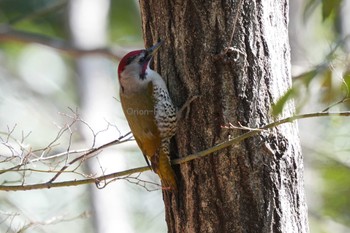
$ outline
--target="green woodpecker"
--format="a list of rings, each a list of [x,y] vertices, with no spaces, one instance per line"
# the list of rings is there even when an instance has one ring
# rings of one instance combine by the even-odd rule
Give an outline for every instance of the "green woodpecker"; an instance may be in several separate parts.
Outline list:
[[[145,156],[148,164],[147,158],[150,160],[153,171],[157,173],[162,182],[163,189],[177,190],[175,175],[170,163],[169,154],[169,146],[171,137],[173,137],[176,131],[176,125],[177,121],[176,114],[176,110],[169,95],[165,82],[159,74],[150,68],[150,63],[155,53],[164,42],[161,41],[147,49],[132,51],[125,55],[121,60],[118,67],[118,72],[120,88],[120,99],[123,110],[131,130],[138,145]]]

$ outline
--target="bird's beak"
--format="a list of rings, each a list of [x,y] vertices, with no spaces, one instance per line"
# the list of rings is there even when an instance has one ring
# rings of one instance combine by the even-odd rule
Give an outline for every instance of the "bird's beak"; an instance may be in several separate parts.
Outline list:
[[[147,56],[147,60],[150,60],[158,50],[164,42],[165,41],[161,40],[160,41],[151,47],[147,49],[146,50],[148,55]]]

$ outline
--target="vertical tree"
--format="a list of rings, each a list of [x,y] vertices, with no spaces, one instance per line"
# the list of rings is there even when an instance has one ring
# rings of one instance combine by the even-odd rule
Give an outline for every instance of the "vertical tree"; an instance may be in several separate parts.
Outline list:
[[[288,40],[288,0],[245,1],[206,1],[192,0],[161,1],[149,0],[140,2],[144,36],[147,45],[150,45],[159,38],[165,39],[165,43],[156,60],[155,67],[167,81],[174,102],[180,107],[189,97],[196,95],[200,96],[191,106],[188,117],[179,122],[177,135],[173,142],[172,155],[182,157],[209,148],[220,142],[242,134],[247,130],[243,127],[229,129],[222,127],[231,124],[254,128],[261,127],[278,119],[272,115],[272,106],[291,86],[290,63],[290,54]],[[259,135],[205,157],[175,167],[179,185],[179,190],[177,194],[164,193],[167,225],[170,232],[308,232],[307,213],[303,187],[303,164],[296,124],[284,124],[273,129],[261,131]],[[279,117],[292,116],[294,109],[293,103],[289,102]]]

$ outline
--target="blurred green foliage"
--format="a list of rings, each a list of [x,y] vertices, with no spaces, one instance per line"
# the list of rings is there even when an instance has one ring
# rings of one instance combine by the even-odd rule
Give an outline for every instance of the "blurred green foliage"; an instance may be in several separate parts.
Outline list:
[[[133,44],[138,43],[142,40],[141,27],[141,20],[138,7],[134,1],[126,0],[121,0],[117,1],[111,1],[110,12],[110,26],[109,30],[113,42],[119,42],[123,44]]]
[[[307,0],[305,6],[303,16],[304,20],[307,20],[313,13],[317,8],[321,6],[322,10],[322,18],[324,22],[327,19],[332,16],[337,17],[340,15],[339,10],[343,0]]]
[[[68,0],[2,0],[0,3],[0,24],[6,24],[28,31],[41,33],[47,35],[62,37],[62,38],[69,39],[69,35],[67,32],[67,20]],[[138,7],[135,1],[126,0],[110,1],[109,30],[112,42],[119,42],[132,44],[139,43],[142,38],[141,29],[141,21]]]
[[[302,59],[297,73],[293,78],[293,85],[272,107],[273,113],[278,116],[285,107],[288,101],[294,100],[296,107],[296,113],[315,111],[350,111],[350,66],[349,53],[350,35],[345,34],[341,26],[348,25],[349,20],[343,8],[346,0],[306,0],[303,6],[303,23],[299,29],[301,33],[301,43],[305,43],[305,38],[310,39],[304,34],[312,34],[310,42],[305,44],[301,57],[306,58],[312,57],[313,53],[323,53],[316,64],[309,65],[308,59]],[[350,136],[350,123],[348,118],[335,118],[333,119],[315,119],[312,124],[311,132],[304,132],[307,128],[300,131],[308,136],[307,141],[302,141],[302,145],[307,147],[303,149],[305,158],[313,161],[306,166],[314,170],[313,173],[318,175],[322,182],[314,181],[316,186],[312,193],[316,193],[318,197],[307,196],[308,200],[314,201],[320,198],[320,202],[310,206],[310,224],[311,232],[325,232],[329,233],[338,232],[349,232],[350,228]],[[309,153],[308,143],[312,144],[311,149],[315,153]],[[307,25],[311,25],[308,30],[303,30],[303,26],[307,29]]]
[[[288,101],[289,99],[294,98],[297,104],[297,110],[301,110],[310,99],[310,85],[315,86],[315,82],[319,84],[320,92],[319,103],[323,104],[325,109],[334,103],[345,100],[343,106],[346,111],[350,107],[347,100],[350,96],[350,89],[348,83],[348,67],[350,67],[350,62],[348,59],[348,53],[345,44],[349,43],[350,35],[341,36],[339,26],[341,20],[341,7],[343,3],[343,0],[306,0],[303,13],[304,25],[311,21],[313,16],[317,15],[319,8],[321,8],[322,22],[318,22],[320,30],[314,29],[317,34],[324,36],[329,35],[330,44],[328,53],[324,55],[322,61],[305,71],[293,77],[293,85],[290,90],[283,95],[273,107],[274,116],[280,114],[283,110],[284,106]]]
[[[330,160],[328,160],[321,168],[323,179],[327,182],[325,186],[323,192],[323,214],[331,217],[335,219],[343,224],[350,226],[350,168],[348,165]]]
[[[306,0],[303,13],[304,24],[308,23],[316,13],[321,15],[318,26],[317,36],[329,38],[328,50],[319,63],[305,68],[299,73],[293,77],[293,86],[273,105],[273,112],[276,116],[281,113],[286,103],[293,98],[296,103],[298,111],[304,111],[315,93],[312,89],[316,87],[317,97],[317,107],[320,111],[342,100],[345,100],[336,106],[335,110],[350,110],[349,94],[350,90],[350,72],[349,55],[345,48],[344,44],[349,43],[349,39],[340,35],[339,24],[341,20],[340,13],[344,0]],[[67,26],[68,8],[69,0],[0,0],[0,27],[8,25],[17,29],[60,38],[69,41],[70,37]],[[350,181],[349,156],[341,161],[335,162],[331,160],[314,165],[320,169],[316,172],[323,178],[323,186],[320,192],[323,202],[317,210],[318,216],[323,214],[327,216],[319,218],[317,222],[322,222],[325,218],[330,217],[335,221],[350,227]],[[137,1],[123,0],[112,0],[110,4],[109,25],[110,46],[134,45],[142,42],[141,21]],[[18,78],[17,69],[18,57],[27,46],[12,41],[11,43],[0,43],[0,68],[7,71],[8,77],[1,76],[0,81],[6,78],[12,81]],[[323,121],[320,125],[328,130],[323,131],[319,141],[315,142],[316,147],[324,151],[315,155],[324,157],[323,153],[327,153],[330,157],[339,152],[334,148],[321,148],[327,142],[331,141],[329,131],[343,132],[343,140],[333,139],[332,144],[341,141],[345,151],[350,149],[349,138],[350,127],[344,120],[340,126],[342,131],[327,122]],[[74,68],[67,59],[67,67],[69,67],[69,82],[64,84],[64,90],[70,94],[63,96],[58,94],[54,96],[54,104],[64,106],[70,101],[76,101],[74,95],[77,88],[74,84]],[[32,92],[25,86],[16,82],[12,85],[20,88],[12,92]],[[32,93],[36,101],[40,97],[38,93]],[[0,202],[3,207],[4,194],[1,195]],[[143,219],[145,214],[141,211],[139,218]],[[300,28],[301,34],[309,33]],[[317,229],[321,232],[328,232],[323,229]],[[0,105],[3,104],[0,95]],[[19,93],[15,98],[21,97]],[[315,44],[307,44],[311,47]],[[311,232],[315,232],[311,226]],[[0,86],[4,87],[2,82]]]
[[[65,21],[67,13],[66,10],[68,1],[66,0],[54,1],[56,0],[30,0],[26,1],[20,0],[2,0],[0,3],[0,24],[7,24],[15,27],[19,29],[24,29],[28,31],[35,32],[39,32],[48,35],[66,37],[66,23]]]

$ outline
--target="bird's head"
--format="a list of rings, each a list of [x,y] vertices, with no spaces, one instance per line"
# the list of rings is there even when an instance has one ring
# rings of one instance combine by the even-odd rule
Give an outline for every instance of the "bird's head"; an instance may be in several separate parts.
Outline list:
[[[132,51],[127,54],[123,57],[119,63],[118,70],[119,81],[122,77],[133,77],[137,76],[138,77],[142,80],[146,78],[147,73],[146,73],[149,66],[149,64],[153,57],[156,52],[163,43],[163,41],[159,41],[158,43],[147,49]]]

